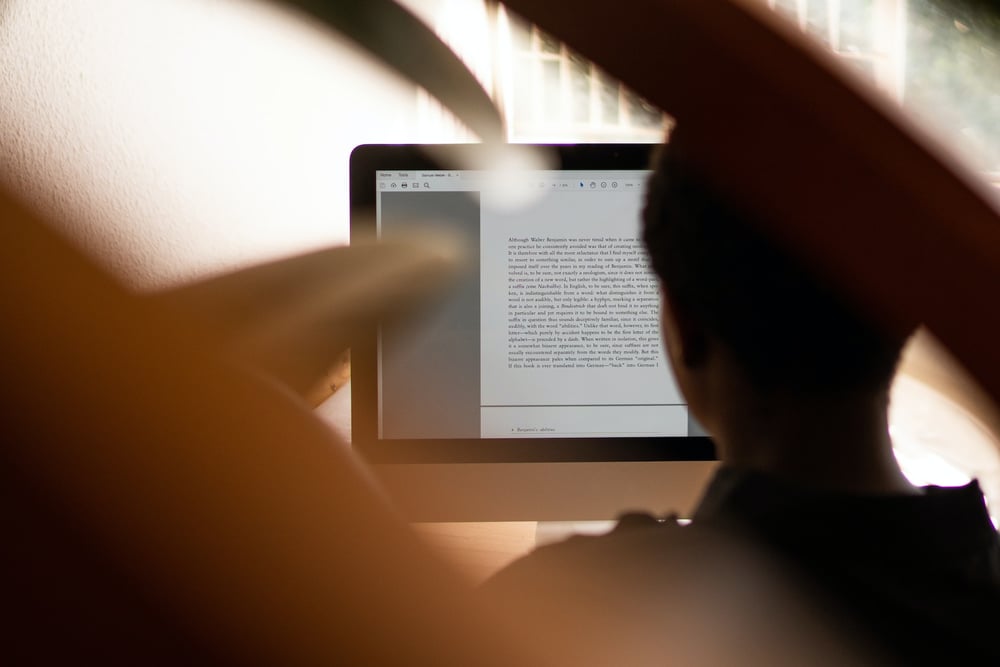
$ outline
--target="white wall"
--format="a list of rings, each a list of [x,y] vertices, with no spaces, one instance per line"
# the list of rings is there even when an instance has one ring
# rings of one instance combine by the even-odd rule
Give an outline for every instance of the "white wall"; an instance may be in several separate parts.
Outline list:
[[[0,0],[0,182],[51,213],[62,229],[134,288],[147,289],[294,252],[347,241],[347,157],[356,143],[432,140],[417,133],[415,92],[325,33],[251,0]]]

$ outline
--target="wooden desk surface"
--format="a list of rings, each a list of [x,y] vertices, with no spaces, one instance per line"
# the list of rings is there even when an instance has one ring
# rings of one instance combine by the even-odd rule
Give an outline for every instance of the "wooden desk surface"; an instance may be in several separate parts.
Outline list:
[[[512,522],[413,523],[413,526],[418,535],[448,562],[470,579],[474,584],[478,584],[517,558],[531,551],[535,545],[537,523],[529,521]]]

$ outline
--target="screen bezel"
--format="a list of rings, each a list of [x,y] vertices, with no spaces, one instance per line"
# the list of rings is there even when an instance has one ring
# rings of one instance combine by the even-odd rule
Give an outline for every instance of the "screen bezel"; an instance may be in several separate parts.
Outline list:
[[[377,324],[360,328],[351,350],[352,384],[352,444],[363,457],[373,463],[491,463],[546,462],[677,461],[711,461],[716,459],[714,447],[709,438],[702,436],[660,437],[584,438],[381,439],[378,435]],[[482,155],[483,147],[478,144],[436,145],[397,144],[367,144],[356,147],[350,156],[350,235],[351,243],[375,238],[376,171],[402,171],[444,169],[432,156],[446,154],[458,157],[460,163],[472,163]],[[648,169],[654,144],[605,144],[543,145],[557,160],[556,169],[628,170]]]

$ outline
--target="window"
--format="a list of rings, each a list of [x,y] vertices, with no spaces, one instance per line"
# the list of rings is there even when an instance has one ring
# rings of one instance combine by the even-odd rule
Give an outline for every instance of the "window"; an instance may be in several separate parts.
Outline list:
[[[498,38],[505,46],[503,103],[509,125],[509,137],[515,141],[661,141],[666,127],[665,115],[588,60],[534,26],[508,15],[501,9],[498,15]]]
[[[800,29],[821,42],[835,54],[872,79],[875,84],[895,98],[902,100],[905,87],[904,72],[906,41],[906,0],[765,0],[768,6],[796,22]]]
[[[1000,22],[995,13],[974,3],[943,0],[757,0],[792,21],[902,104],[927,126],[937,128],[949,144],[956,145],[993,184],[1000,186],[1000,102]],[[508,138],[513,141],[659,141],[667,125],[667,118],[633,92],[557,40],[508,12],[495,0],[406,0],[470,66],[504,111],[508,124]],[[421,92],[418,103],[423,126],[431,128],[421,140],[475,140],[427,95]]]

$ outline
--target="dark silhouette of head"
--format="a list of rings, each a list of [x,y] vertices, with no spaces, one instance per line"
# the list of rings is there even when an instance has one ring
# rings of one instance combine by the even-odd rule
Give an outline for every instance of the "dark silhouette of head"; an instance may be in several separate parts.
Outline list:
[[[698,148],[676,128],[669,141],[654,158],[654,173],[650,178],[643,218],[645,243],[653,266],[673,307],[698,322],[699,329],[727,347],[755,390],[818,395],[885,390],[890,382],[904,341],[887,336],[860,315],[795,258],[769,239],[752,215],[736,206],[698,174],[687,158]]]

